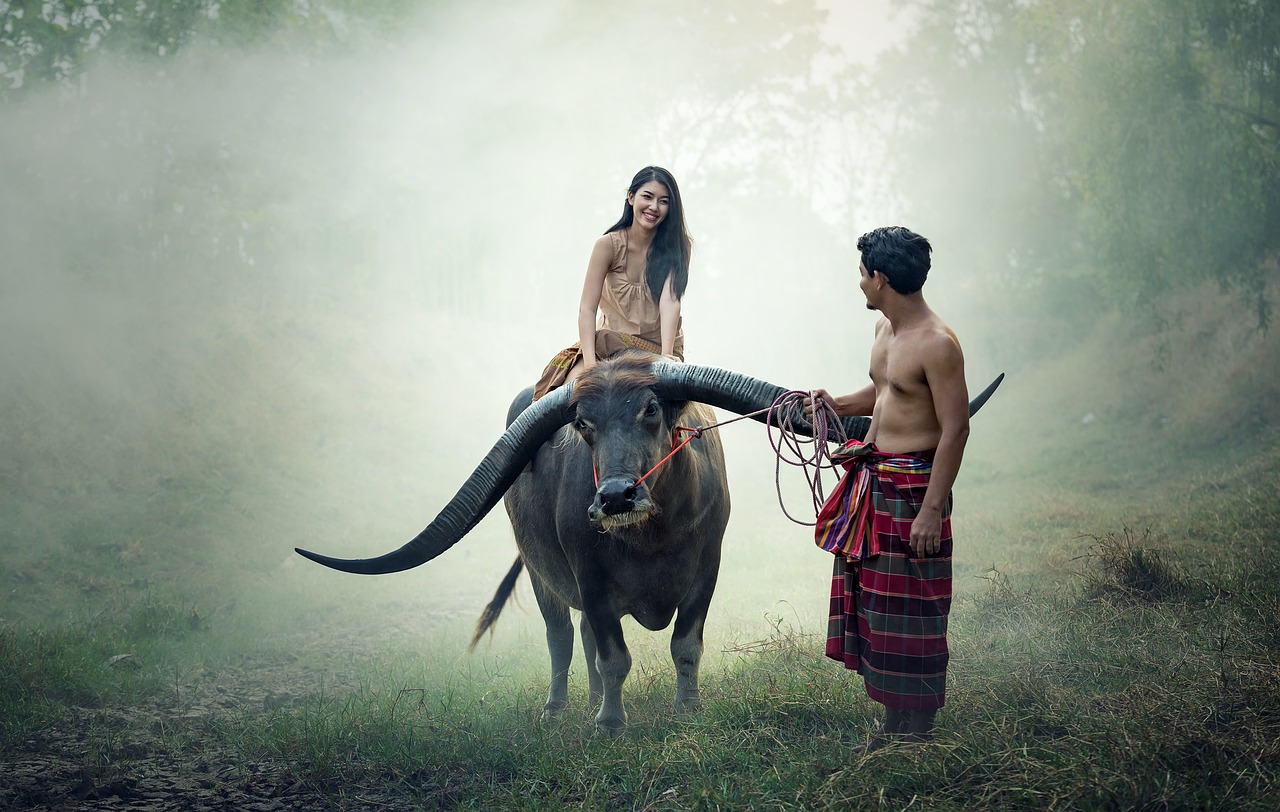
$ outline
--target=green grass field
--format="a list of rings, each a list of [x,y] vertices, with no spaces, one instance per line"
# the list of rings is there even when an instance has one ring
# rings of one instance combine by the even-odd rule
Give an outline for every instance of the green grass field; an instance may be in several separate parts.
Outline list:
[[[412,574],[370,579],[325,572],[290,555],[294,543],[339,553],[350,538],[387,550],[421,527],[473,463],[468,449],[438,451],[427,484],[390,471],[410,467],[418,449],[375,417],[339,458],[318,441],[314,469],[263,469],[299,444],[280,434],[238,451],[181,429],[111,478],[92,476],[95,426],[18,410],[13,435],[33,467],[4,502],[5,558],[0,615],[0,768],[47,750],[92,772],[97,787],[130,786],[157,759],[226,765],[190,792],[250,792],[269,778],[289,808],[556,809],[1275,809],[1280,802],[1280,432],[1276,428],[1275,333],[1228,336],[1230,352],[1174,341],[1154,364],[1152,348],[1117,320],[1057,359],[1012,369],[1002,390],[978,417],[956,496],[956,586],[948,699],[934,743],[852,755],[877,716],[859,681],[821,655],[829,560],[778,510],[768,449],[756,433],[728,436],[736,511],[708,627],[701,714],[675,720],[667,635],[625,625],[636,663],[626,687],[631,725],[617,741],[596,738],[578,651],[568,712],[553,726],[538,722],[548,671],[541,627],[527,584],[476,655],[464,654],[471,624],[515,552],[503,515],[487,518],[460,547]],[[315,437],[339,436],[346,413],[316,416]],[[19,808],[53,802],[13,788],[2,799]],[[347,460],[377,458],[378,477]],[[94,511],[58,508],[88,499]],[[84,436],[59,437],[74,424]]]

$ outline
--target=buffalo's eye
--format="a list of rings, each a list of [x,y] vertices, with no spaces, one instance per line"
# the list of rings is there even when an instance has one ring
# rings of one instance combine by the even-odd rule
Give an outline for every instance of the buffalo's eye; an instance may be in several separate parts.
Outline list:
[[[589,430],[589,424],[584,420],[580,418],[575,418],[573,422],[573,427],[580,432],[585,432]]]
[[[651,417],[657,414],[659,410],[659,404],[655,401],[650,401],[646,407],[645,412],[645,416]]]

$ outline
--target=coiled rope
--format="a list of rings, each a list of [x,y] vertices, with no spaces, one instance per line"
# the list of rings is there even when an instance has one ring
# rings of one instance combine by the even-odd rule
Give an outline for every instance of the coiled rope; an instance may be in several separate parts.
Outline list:
[[[839,464],[832,459],[828,446],[829,431],[833,431],[839,446],[843,446],[847,441],[844,425],[827,400],[814,398],[810,392],[791,390],[780,395],[770,407],[766,428],[770,443],[775,455],[775,484],[780,507],[789,520],[805,526],[815,526],[817,516],[826,500],[825,491],[821,480],[822,470],[835,470]],[[805,521],[795,518],[787,509],[781,487],[781,470],[784,463],[802,469],[812,497],[815,521]],[[815,406],[810,421],[813,436],[807,437],[796,429],[796,418],[804,413],[804,404],[812,399]],[[775,422],[779,436],[774,438]]]

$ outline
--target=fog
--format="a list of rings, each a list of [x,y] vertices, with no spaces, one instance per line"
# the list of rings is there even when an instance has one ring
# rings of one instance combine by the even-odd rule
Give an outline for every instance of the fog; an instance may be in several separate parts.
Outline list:
[[[0,373],[4,419],[0,532],[11,590],[4,621],[59,623],[141,590],[176,594],[223,622],[253,614],[264,628],[319,621],[353,639],[385,621],[409,638],[434,624],[466,631],[516,553],[501,507],[441,558],[408,573],[367,579],[324,570],[293,555],[295,545],[342,557],[370,557],[396,548],[433,518],[498,438],[509,402],[574,335],[577,302],[592,241],[618,218],[631,174],[648,163],[669,167],[680,182],[695,251],[684,315],[689,362],[731,368],[789,388],[850,390],[863,385],[874,320],[857,291],[856,235],[910,217],[911,204],[885,187],[885,130],[826,111],[823,72],[863,70],[906,24],[880,3],[841,6],[821,28],[788,3],[742,14],[737,31],[693,10],[678,19],[567,2],[442,4],[406,21],[393,39],[355,38],[330,58],[283,38],[230,47],[199,40],[175,56],[97,59],[81,81],[26,96],[0,119]],[[744,421],[724,429],[734,507],[709,635],[722,644],[766,635],[779,618],[812,632],[824,618],[829,559],[779,506],[773,453],[761,425]],[[793,516],[812,518],[811,496],[796,469],[782,469],[783,500]],[[968,376],[974,392],[996,374],[1000,360],[975,351]],[[778,65],[813,84],[788,97]],[[977,331],[955,295],[946,317]],[[948,244],[936,245],[935,267],[948,274]],[[523,622],[536,614],[525,584]],[[137,572],[141,586],[111,573]]]

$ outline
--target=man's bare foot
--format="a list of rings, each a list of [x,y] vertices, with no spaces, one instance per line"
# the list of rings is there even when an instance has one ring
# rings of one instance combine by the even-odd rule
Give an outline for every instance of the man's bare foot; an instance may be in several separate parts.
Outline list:
[[[887,734],[878,730],[873,733],[862,743],[851,747],[851,754],[857,756],[861,756],[882,748],[895,742],[901,736],[898,734]]]
[[[921,744],[933,740],[933,724],[936,710],[909,710],[886,707],[885,721],[862,743],[851,748],[853,754],[861,755],[875,751],[891,744]]]
[[[903,729],[910,739],[917,742],[924,742],[932,739],[936,709],[909,711],[908,725]]]
[[[861,756],[891,745],[904,746],[925,744],[933,740],[933,734],[899,733],[884,733],[878,730],[869,736],[865,742],[851,747],[851,753],[856,756]]]

